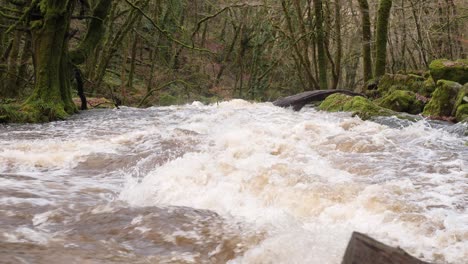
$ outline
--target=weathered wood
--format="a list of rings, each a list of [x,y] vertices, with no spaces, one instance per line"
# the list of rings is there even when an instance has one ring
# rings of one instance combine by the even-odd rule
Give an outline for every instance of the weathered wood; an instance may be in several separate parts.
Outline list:
[[[400,248],[396,248],[388,246],[361,233],[353,232],[353,233],[347,248],[341,264],[430,264],[420,260],[410,255]]]
[[[307,104],[316,101],[322,101],[328,96],[335,93],[340,93],[353,96],[365,96],[361,94],[347,90],[316,90],[314,91],[309,91],[301,93],[291,96],[281,98],[273,102],[274,106],[284,107],[288,107],[292,106],[295,111],[299,111]]]

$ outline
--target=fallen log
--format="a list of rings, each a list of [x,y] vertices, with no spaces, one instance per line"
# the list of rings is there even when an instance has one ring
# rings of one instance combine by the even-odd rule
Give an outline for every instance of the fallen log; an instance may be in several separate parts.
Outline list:
[[[288,107],[292,106],[294,111],[298,111],[302,109],[306,104],[316,101],[322,101],[328,96],[335,93],[340,93],[353,96],[365,96],[362,94],[354,92],[347,90],[316,90],[314,91],[309,91],[290,96],[278,99],[272,103],[276,106],[283,107]]]
[[[348,245],[341,264],[430,264],[430,263],[422,261],[410,255],[399,247],[395,248],[386,245],[361,233],[353,232],[352,236]]]

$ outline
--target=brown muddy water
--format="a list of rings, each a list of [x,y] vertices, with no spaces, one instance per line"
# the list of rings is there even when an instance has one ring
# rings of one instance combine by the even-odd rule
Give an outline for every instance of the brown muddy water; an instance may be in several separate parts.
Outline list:
[[[32,125],[0,125],[0,263],[319,263],[339,263],[352,231],[364,232],[392,246],[399,246],[419,258],[437,263],[468,263],[468,146],[468,137],[450,131],[453,127],[426,122],[406,123],[390,118],[378,122],[364,121],[345,113],[331,114],[308,108],[298,113],[266,104],[253,104],[238,99],[208,106],[197,103],[191,105],[143,109],[95,110],[78,115],[67,121]]]

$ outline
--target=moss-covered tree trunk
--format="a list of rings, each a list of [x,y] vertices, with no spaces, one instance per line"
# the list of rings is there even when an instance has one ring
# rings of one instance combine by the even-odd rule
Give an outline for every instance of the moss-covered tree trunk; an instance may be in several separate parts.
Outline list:
[[[316,20],[317,49],[318,59],[319,77],[320,89],[327,89],[328,84],[327,83],[327,64],[325,50],[325,38],[323,28],[323,14],[322,0],[313,0]]]
[[[71,60],[74,64],[83,64],[90,55],[96,48],[105,35],[106,28],[104,22],[111,8],[112,4],[112,0],[100,0],[95,2],[92,12],[92,18],[88,26],[87,32],[84,39],[80,43],[77,49],[70,52],[70,56]]]
[[[366,82],[373,78],[372,73],[371,45],[371,25],[369,11],[369,5],[367,0],[358,0],[359,3],[361,15],[362,41],[363,63],[363,77]]]
[[[70,20],[74,5],[74,0],[47,0],[40,3],[40,10],[42,18],[32,22],[33,24],[31,31],[33,56],[35,72],[35,84],[33,93],[27,100],[22,109],[31,114],[31,121],[45,121],[65,118],[70,114],[76,112],[76,108],[71,98],[70,79],[71,73],[69,68],[68,47],[68,42],[67,33],[69,29]]]
[[[18,62],[19,56],[22,33],[20,31],[16,31],[13,38],[12,43],[12,47],[9,55],[7,68],[6,75],[6,95],[13,98],[17,96],[19,92],[16,83],[18,66]]]
[[[380,0],[379,5],[377,22],[376,33],[376,51],[375,64],[374,71],[375,77],[379,77],[385,74],[387,48],[388,32],[388,28],[391,8],[392,6],[392,0]]]

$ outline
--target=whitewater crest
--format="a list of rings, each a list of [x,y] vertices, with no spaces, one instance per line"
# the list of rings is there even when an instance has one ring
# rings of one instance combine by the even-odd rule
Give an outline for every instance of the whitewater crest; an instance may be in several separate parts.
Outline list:
[[[190,105],[141,109],[101,110],[91,111],[66,121],[40,125],[3,126],[0,138],[0,243],[7,257],[14,259],[23,246],[32,248],[29,254],[20,256],[24,261],[86,260],[85,248],[96,251],[91,261],[116,263],[153,261],[184,263],[339,263],[352,231],[366,233],[392,246],[399,246],[416,257],[439,263],[460,263],[468,258],[468,220],[467,204],[468,182],[466,137],[453,133],[424,121],[392,127],[353,117],[346,113],[324,113],[308,107],[299,112],[275,107],[269,103],[250,103],[240,99],[207,106],[197,102]]]

